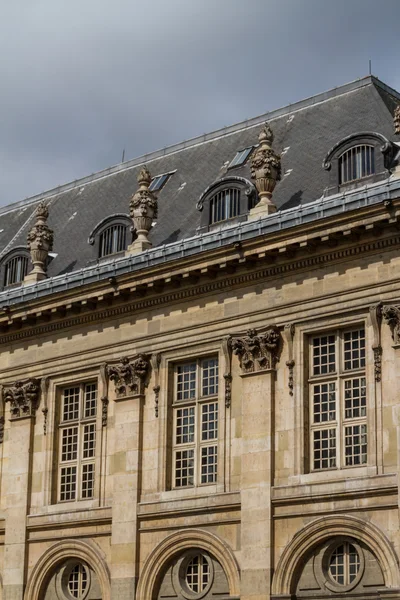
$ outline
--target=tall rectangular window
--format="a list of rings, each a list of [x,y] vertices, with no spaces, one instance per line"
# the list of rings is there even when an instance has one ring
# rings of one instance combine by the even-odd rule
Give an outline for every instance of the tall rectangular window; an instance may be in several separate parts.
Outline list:
[[[310,352],[309,393],[310,416],[311,470],[318,470],[356,466],[367,464],[367,407],[365,366],[366,362],[365,347],[365,331],[362,327],[348,331],[338,331],[316,336],[311,339]]]
[[[97,385],[94,381],[66,388],[62,391],[59,430],[59,490],[58,495],[59,501],[69,501],[81,499],[89,499],[94,497],[96,435],[97,393]]]
[[[191,361],[177,365],[174,374],[175,378],[173,404],[174,421],[173,430],[173,477],[172,486],[178,488],[215,483],[217,479],[218,451],[217,443],[218,437],[218,357],[213,357]]]

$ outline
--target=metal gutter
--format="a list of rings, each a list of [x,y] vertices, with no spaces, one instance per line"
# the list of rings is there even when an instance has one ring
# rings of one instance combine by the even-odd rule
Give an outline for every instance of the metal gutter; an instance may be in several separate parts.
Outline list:
[[[113,277],[135,272],[145,268],[152,267],[220,248],[239,242],[270,234],[345,213],[351,211],[375,205],[385,201],[394,199],[400,196],[400,179],[388,180],[344,193],[320,199],[308,204],[275,213],[255,221],[249,221],[227,226],[173,243],[153,248],[135,256],[121,257],[108,261],[99,261],[99,263],[74,272],[49,278],[36,284],[9,289],[0,293],[0,307],[31,301],[49,295],[66,291]]]

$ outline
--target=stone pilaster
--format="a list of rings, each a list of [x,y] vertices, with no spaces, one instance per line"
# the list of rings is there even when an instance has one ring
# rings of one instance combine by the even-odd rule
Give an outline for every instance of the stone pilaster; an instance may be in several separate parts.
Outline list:
[[[135,596],[138,575],[137,548],[138,534],[137,513],[141,465],[141,426],[143,409],[145,380],[149,369],[149,356],[141,355],[131,360],[124,358],[118,364],[107,366],[108,378],[114,382],[114,417],[115,421],[114,432],[115,438],[111,469],[113,476],[113,495],[111,549],[111,597],[121,600],[132,600]]]
[[[20,381],[11,386],[3,386],[3,400],[10,405],[10,427],[8,441],[9,454],[7,471],[4,475],[4,487],[2,492],[5,496],[7,509],[6,520],[3,584],[3,600],[22,600],[24,592],[26,567],[26,523],[29,506],[29,493],[34,417],[38,406],[40,382],[31,378],[27,381]],[[6,409],[6,419],[9,413]]]
[[[250,329],[244,337],[233,337],[231,342],[234,355],[238,355],[242,372],[242,397],[249,400],[242,409],[241,499],[241,600],[267,600],[270,596],[272,573],[272,549],[273,545],[272,532],[271,498],[273,454],[273,426],[275,369],[280,343],[280,333],[274,328],[269,328],[263,334]]]

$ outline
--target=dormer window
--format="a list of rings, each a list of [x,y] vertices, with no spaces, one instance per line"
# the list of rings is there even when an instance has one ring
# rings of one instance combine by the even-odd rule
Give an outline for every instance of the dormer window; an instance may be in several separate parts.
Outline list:
[[[238,151],[228,167],[229,168],[237,167],[242,165],[246,162],[252,151],[254,147],[255,146],[251,146],[244,149]]]
[[[210,200],[210,224],[211,224],[238,216],[240,213],[240,189],[236,188],[228,188],[216,193]]]
[[[4,287],[8,286],[22,282],[26,275],[28,271],[29,260],[28,256],[20,255],[16,255],[9,259],[4,265]]]
[[[103,258],[124,252],[132,240],[131,230],[132,232],[132,221],[127,214],[118,213],[107,217],[100,222],[96,226],[89,236],[88,243],[94,246],[95,249],[93,259]]]
[[[149,187],[149,191],[151,191],[156,192],[161,190],[167,182],[170,177],[173,173],[173,172],[163,174],[154,176]]]
[[[108,227],[101,233],[100,238],[100,246],[99,257],[103,257],[123,251],[126,249],[126,225],[117,224]]]
[[[340,184],[346,183],[360,179],[375,173],[374,147],[370,145],[360,145],[351,148],[343,153],[338,159],[339,173],[339,180]]]

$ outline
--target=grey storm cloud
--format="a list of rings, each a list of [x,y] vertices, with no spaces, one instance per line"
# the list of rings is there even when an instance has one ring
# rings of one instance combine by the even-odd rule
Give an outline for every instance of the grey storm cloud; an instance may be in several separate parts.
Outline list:
[[[397,28],[400,16],[400,2],[396,0],[334,0],[150,0],[67,0],[2,0],[0,9],[0,206],[21,199],[121,162],[123,148],[127,159],[296,101],[368,74],[368,59],[372,59],[374,74],[393,87],[400,88],[398,61],[400,43]]]

